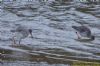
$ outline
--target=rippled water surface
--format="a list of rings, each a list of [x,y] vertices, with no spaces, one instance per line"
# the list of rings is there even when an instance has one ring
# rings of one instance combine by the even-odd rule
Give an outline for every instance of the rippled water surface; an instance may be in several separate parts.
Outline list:
[[[78,62],[89,62],[90,64],[94,62],[96,63],[100,63],[100,5],[98,4],[89,4],[70,2],[65,2],[59,3],[61,2],[55,2],[52,0],[53,1],[42,2],[34,1],[34,3],[30,2],[26,3],[27,2],[23,2],[19,3],[19,2],[1,4],[0,8],[0,53],[3,53],[1,54],[0,55],[1,61],[1,65],[6,66],[34,66],[71,66],[69,65]],[[33,32],[33,34],[32,32],[34,38],[32,39],[28,37],[22,40],[21,45],[12,47],[12,38],[13,34],[10,30],[14,29],[18,24],[20,24],[25,26],[28,28],[32,28]],[[73,25],[77,25],[78,26],[83,24],[89,26],[94,36],[95,34],[96,38],[94,41],[78,41],[75,32],[72,28]]]

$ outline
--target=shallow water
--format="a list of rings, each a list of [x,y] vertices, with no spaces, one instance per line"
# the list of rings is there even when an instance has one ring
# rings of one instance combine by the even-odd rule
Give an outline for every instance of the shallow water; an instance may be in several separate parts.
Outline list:
[[[0,60],[4,63],[0,65],[7,66],[30,66],[34,66],[32,65],[39,66],[64,66],[72,64],[79,61],[85,62],[96,63],[100,63],[100,29],[99,31],[100,25],[100,5],[98,4],[87,4],[71,2],[65,2],[59,3],[61,2],[55,2],[52,0],[53,1],[42,2],[34,1],[35,3],[31,5],[28,4],[32,4],[30,2],[26,3],[27,2],[20,2],[22,3],[15,2],[9,5],[9,3],[5,3],[6,5],[6,6],[1,4],[0,15],[0,54],[1,52],[0,56],[2,60]],[[15,46],[11,47],[12,43],[11,39],[14,34],[9,30],[15,29],[17,25],[15,24],[20,24],[25,26],[28,28],[32,28],[34,38],[32,39],[28,37],[22,40],[21,45],[19,46]],[[72,28],[71,26],[76,25],[82,25],[80,24],[84,24],[90,28],[94,36],[95,34],[96,38],[94,41],[78,41],[75,32]]]

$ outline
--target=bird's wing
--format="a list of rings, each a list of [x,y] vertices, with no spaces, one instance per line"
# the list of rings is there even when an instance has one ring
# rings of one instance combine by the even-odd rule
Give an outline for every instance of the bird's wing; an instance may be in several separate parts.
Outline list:
[[[90,29],[84,26],[72,26],[72,28],[74,28],[78,33],[79,31],[80,35],[85,36],[90,36],[91,34],[91,33]]]
[[[23,26],[19,26],[16,28],[16,32],[22,32],[27,30],[27,28]]]

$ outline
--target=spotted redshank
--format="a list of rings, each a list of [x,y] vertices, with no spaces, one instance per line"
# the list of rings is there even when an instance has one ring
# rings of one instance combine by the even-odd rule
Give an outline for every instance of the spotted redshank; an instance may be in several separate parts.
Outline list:
[[[19,42],[20,45],[21,41],[21,40],[29,36],[30,34],[31,38],[33,38],[32,31],[32,29],[28,29],[24,26],[20,26],[22,25],[18,26],[15,30],[11,30],[11,32],[15,32],[15,35],[13,37],[13,44],[16,44],[16,40],[20,41]]]
[[[94,40],[95,38],[96,37],[91,34],[91,30],[87,27],[83,25],[81,26],[72,26],[72,28],[76,30],[76,34],[78,37],[78,39],[84,39],[87,40],[85,39],[90,40]]]

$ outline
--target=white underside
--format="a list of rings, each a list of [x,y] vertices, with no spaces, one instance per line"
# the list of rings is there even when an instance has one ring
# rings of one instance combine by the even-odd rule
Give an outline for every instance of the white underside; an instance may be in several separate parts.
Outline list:
[[[86,37],[82,37],[78,39],[75,39],[75,40],[84,42],[88,41],[92,41],[91,38]]]
[[[20,33],[16,32],[14,36],[15,40],[21,40],[19,39],[23,37],[24,36]]]
[[[90,40],[92,38],[84,37],[79,38],[85,40],[83,39],[87,40]]]

